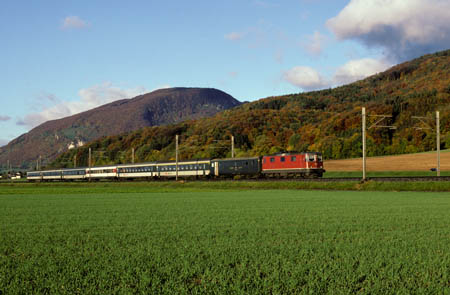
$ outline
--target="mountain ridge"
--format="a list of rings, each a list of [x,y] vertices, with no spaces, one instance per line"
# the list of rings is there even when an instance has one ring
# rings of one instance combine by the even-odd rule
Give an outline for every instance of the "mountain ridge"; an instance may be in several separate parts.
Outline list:
[[[8,159],[16,165],[26,166],[37,160],[40,156],[51,160],[70,146],[73,142],[88,142],[100,137],[123,133],[149,126],[169,124],[213,115],[219,111],[237,106],[242,104],[231,96],[220,90],[209,88],[192,88],[179,87],[175,88],[161,89],[129,99],[122,99],[83,112],[59,119],[47,121],[15,139],[0,149],[0,162],[4,162]]]

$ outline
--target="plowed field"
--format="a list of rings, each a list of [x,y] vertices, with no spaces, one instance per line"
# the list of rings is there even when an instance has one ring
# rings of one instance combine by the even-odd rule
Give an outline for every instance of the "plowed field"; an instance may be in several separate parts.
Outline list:
[[[437,157],[436,152],[425,152],[427,153],[408,154],[392,156],[374,157],[367,157],[366,162],[368,170],[373,171],[427,171],[437,166]],[[327,171],[362,171],[362,158],[354,158],[356,159],[334,160],[325,161],[324,166]],[[440,165],[441,171],[450,171],[450,150],[441,151],[440,158]]]

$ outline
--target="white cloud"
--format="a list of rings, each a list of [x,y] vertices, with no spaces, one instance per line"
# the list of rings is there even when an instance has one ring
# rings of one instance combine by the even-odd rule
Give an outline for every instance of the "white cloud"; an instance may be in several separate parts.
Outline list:
[[[303,42],[302,46],[305,48],[308,53],[314,56],[318,56],[321,55],[324,46],[327,40],[326,36],[322,35],[319,31],[315,31],[313,35],[307,37],[308,41],[307,42]]]
[[[7,145],[9,142],[9,140],[4,139],[0,139],[0,147]]]
[[[378,60],[370,58],[364,58],[350,61],[337,69],[330,79],[324,76],[316,70],[310,67],[304,66],[297,66],[283,73],[283,79],[291,84],[300,88],[306,91],[317,90],[334,86],[338,86],[351,83],[365,78],[380,72],[384,71],[392,65],[383,60]]]
[[[410,59],[427,53],[450,48],[450,1],[445,0],[352,0],[336,17],[329,19],[327,25],[340,40],[352,39],[361,42],[369,47],[380,47],[386,50],[385,54],[394,61]]]
[[[3,121],[8,121],[12,118],[11,117],[7,116],[4,116],[0,115],[0,122]]]
[[[149,92],[145,87],[141,86],[134,88],[124,89],[114,86],[109,82],[96,85],[82,89],[78,92],[80,99],[75,101],[64,101],[58,100],[53,97],[53,105],[46,107],[41,111],[28,114],[23,118],[18,120],[16,124],[27,126],[32,128],[44,122],[69,116],[118,100],[126,98],[131,98]],[[169,88],[168,84],[157,88]]]
[[[320,73],[314,69],[310,67],[304,66],[297,66],[283,73],[283,79],[291,84],[301,88],[306,91],[314,90],[329,87],[330,83]]]
[[[377,73],[384,71],[392,65],[387,62],[369,58],[364,58],[362,59],[352,60],[348,62],[344,65],[337,69],[334,75],[333,80],[333,84],[337,85],[341,85],[351,83],[360,80]]]
[[[70,29],[81,29],[86,27],[89,26],[89,23],[77,16],[67,16],[63,21],[61,28],[65,30]]]
[[[225,35],[224,38],[231,41],[238,41],[242,39],[242,37],[243,39],[246,33],[240,32],[232,32],[230,33]]]

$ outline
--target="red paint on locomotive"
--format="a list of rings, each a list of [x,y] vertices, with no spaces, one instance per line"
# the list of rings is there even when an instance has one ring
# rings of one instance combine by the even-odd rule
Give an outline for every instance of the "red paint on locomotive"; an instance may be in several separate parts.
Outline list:
[[[323,163],[321,153],[312,152],[310,153],[284,153],[266,156],[263,156],[262,163],[262,173],[292,173],[311,172],[317,170],[320,175],[323,171]]]

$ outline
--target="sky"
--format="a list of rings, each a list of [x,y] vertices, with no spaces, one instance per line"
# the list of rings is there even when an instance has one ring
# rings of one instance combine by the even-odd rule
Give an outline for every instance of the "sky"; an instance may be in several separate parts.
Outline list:
[[[250,101],[271,96],[311,91],[343,85],[385,70],[398,63],[430,53],[450,48],[450,0],[226,0],[159,1],[149,0],[115,1],[51,0],[2,0],[0,12],[0,146],[46,121],[66,117],[120,99],[129,98],[161,88],[174,87],[205,87],[221,89],[241,101]]]

